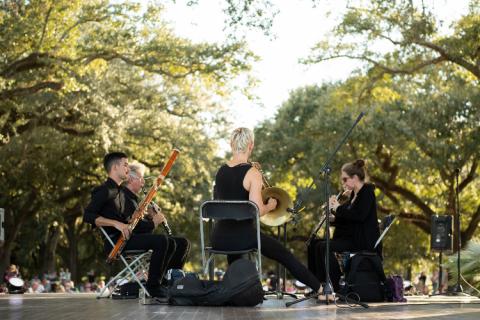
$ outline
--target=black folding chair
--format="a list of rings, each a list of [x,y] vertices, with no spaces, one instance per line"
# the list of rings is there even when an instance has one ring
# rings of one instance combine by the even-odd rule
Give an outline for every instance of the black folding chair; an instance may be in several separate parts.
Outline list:
[[[259,211],[258,206],[254,203],[250,201],[237,201],[211,200],[203,203],[200,208],[200,229],[202,256],[203,271],[205,275],[208,273],[210,264],[215,254],[230,255],[255,254],[255,260],[260,280],[262,279],[260,230]],[[252,219],[255,221],[255,225],[257,237],[257,247],[243,250],[219,250],[211,246],[205,246],[204,222],[212,221],[214,224],[216,221],[223,220],[245,220]],[[240,228],[239,230],[232,230],[232,232],[238,233],[238,237],[246,236]]]

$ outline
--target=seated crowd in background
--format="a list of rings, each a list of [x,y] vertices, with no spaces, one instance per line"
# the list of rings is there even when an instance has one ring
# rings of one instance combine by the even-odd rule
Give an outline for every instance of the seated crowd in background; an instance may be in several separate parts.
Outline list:
[[[71,274],[68,269],[60,268],[59,272],[46,273],[42,275],[37,275],[28,280],[29,279],[23,279],[18,266],[11,264],[4,273],[3,278],[3,283],[0,284],[0,293],[8,293],[8,284],[11,278],[17,278],[22,279],[24,283],[23,287],[24,293],[68,293],[91,292],[98,292],[105,286],[105,282],[102,277],[96,278],[93,271],[88,272],[82,279],[81,283],[75,286],[75,282],[71,280]]]

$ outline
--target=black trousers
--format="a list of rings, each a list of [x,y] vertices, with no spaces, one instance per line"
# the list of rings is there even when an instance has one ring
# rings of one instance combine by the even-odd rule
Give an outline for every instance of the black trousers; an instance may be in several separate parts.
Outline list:
[[[152,250],[152,252],[149,269],[149,274],[147,282],[147,287],[154,287],[158,286],[163,278],[176,249],[175,241],[169,239],[166,235],[154,234],[133,234],[127,243],[124,250]]]
[[[308,267],[311,272],[314,273],[317,278],[321,283],[325,283],[326,271],[326,243],[324,240],[316,239],[310,243],[308,250]],[[332,239],[329,244],[330,245],[329,264],[329,272],[330,278],[334,291],[339,291],[339,283],[342,273],[334,252],[340,253],[342,252],[355,251],[355,246],[350,239]]]
[[[261,248],[261,252],[263,256],[276,261],[283,265],[294,277],[317,292],[320,287],[320,283],[312,272],[311,272],[288,250],[277,240],[262,233],[260,234]],[[231,238],[224,239],[227,240],[217,244],[213,243],[214,247],[218,249],[233,250],[239,250],[253,248],[257,247],[257,239],[255,231],[253,230],[249,234],[247,240],[242,248],[238,247],[239,242],[238,239]],[[229,255],[227,258],[229,264],[242,256],[239,255]],[[222,233],[227,233],[227,230],[222,230]]]
[[[169,237],[169,239],[173,240],[176,248],[167,266],[167,270],[170,269],[183,269],[184,266],[187,258],[190,251],[190,243],[186,238],[180,237]]]
[[[171,268],[182,268],[186,260],[191,245],[187,239],[178,237],[170,237],[160,234],[140,233],[142,234],[132,234],[131,238],[128,240],[124,250],[152,250],[152,253],[149,268],[149,275],[146,285],[151,288],[160,285],[164,278],[166,271]],[[109,243],[106,247],[109,253],[111,249]]]

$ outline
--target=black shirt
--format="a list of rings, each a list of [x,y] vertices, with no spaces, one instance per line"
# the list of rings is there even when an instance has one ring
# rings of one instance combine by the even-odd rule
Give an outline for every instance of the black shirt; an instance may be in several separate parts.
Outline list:
[[[224,200],[249,200],[249,193],[243,186],[243,181],[246,174],[250,169],[252,165],[248,163],[242,163],[230,168],[227,164],[222,165],[218,171],[216,175],[215,182],[215,199]]]
[[[253,227],[253,220],[236,220],[226,219],[218,221],[215,225],[211,235],[211,239],[213,246],[217,249],[242,250],[255,244],[256,238],[255,230]],[[253,166],[247,162],[231,167],[225,164],[220,167],[216,175],[215,182],[215,199],[220,200],[249,200],[249,192],[243,186],[243,181],[248,171]],[[243,234],[242,238],[238,238],[238,230],[242,230]]]
[[[91,196],[91,200],[85,209],[83,218],[84,222],[91,223],[95,228],[95,220],[100,216],[110,219],[119,221],[123,223],[127,223],[127,216],[125,213],[125,194],[123,191],[123,187],[119,186],[113,179],[108,178],[104,183],[93,190]],[[113,227],[104,227],[108,234],[116,234],[118,231]]]
[[[344,225],[346,230],[350,230],[351,234],[350,238],[356,246],[355,250],[373,250],[375,243],[379,237],[380,233],[377,218],[376,199],[374,191],[375,187],[371,184],[364,184],[362,188],[360,189],[354,202],[349,201],[336,209],[335,225]],[[354,195],[352,191],[351,199],[353,199]]]
[[[139,201],[138,196],[127,187],[122,187],[125,194],[125,212],[129,219],[138,207]],[[150,233],[154,230],[155,226],[152,220],[144,219],[140,220],[133,231],[135,234],[142,233]]]

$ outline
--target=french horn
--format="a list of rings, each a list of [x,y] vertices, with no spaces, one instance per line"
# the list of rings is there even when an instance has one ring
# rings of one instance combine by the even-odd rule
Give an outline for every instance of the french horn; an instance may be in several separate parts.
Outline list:
[[[264,224],[268,226],[279,226],[284,224],[292,219],[292,214],[286,210],[293,206],[293,202],[290,196],[285,190],[278,187],[272,187],[268,182],[258,162],[252,162],[252,166],[258,169],[262,175],[263,184],[262,191],[262,200],[265,204],[269,198],[273,198],[277,200],[277,205],[275,209],[271,211],[260,217],[260,221]]]

